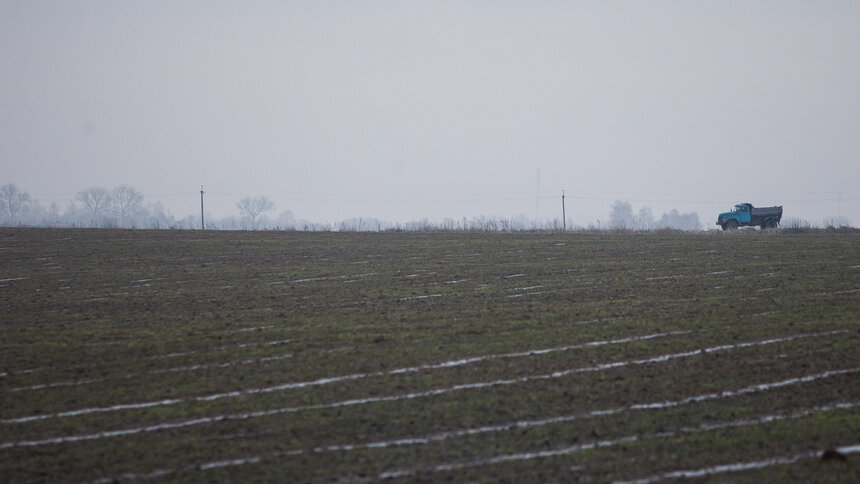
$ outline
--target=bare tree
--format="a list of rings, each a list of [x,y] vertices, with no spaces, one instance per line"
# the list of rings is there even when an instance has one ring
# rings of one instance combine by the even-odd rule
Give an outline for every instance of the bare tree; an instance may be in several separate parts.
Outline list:
[[[112,206],[121,217],[121,225],[125,227],[127,216],[136,212],[140,206],[143,199],[143,195],[135,189],[127,185],[122,185],[113,189],[109,199]]]
[[[90,213],[92,219],[93,225],[97,226],[100,219],[110,203],[110,196],[107,190],[101,187],[91,187],[76,194],[76,199],[84,204]]]
[[[0,187],[0,204],[5,215],[8,214],[10,221],[14,223],[19,215],[27,210],[30,197],[28,193],[20,191],[15,184],[7,184]]]
[[[611,207],[610,220],[610,224],[613,228],[622,229],[630,229],[635,228],[635,219],[633,213],[631,203],[624,201],[616,200]]]
[[[236,204],[241,213],[245,214],[250,218],[252,225],[256,225],[257,217],[263,213],[274,209],[275,205],[272,201],[263,196],[258,197],[244,197]]]
[[[649,230],[653,228],[654,222],[654,218],[652,210],[648,207],[642,207],[638,212],[638,216],[636,219],[636,224],[639,229],[644,230]]]

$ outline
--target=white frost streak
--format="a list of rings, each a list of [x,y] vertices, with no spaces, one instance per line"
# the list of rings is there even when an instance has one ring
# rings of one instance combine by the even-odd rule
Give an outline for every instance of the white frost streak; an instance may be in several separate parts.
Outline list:
[[[626,413],[629,410],[657,409],[694,403],[714,398],[727,398],[753,392],[760,392],[790,384],[804,383],[843,373],[841,372],[829,372],[791,380],[790,383],[778,382],[753,386],[738,390],[687,398],[674,402],[674,405],[666,405],[666,401],[656,404],[639,404],[626,407],[593,411],[584,413],[533,420],[510,422],[489,426],[451,431],[420,437],[405,438],[364,444],[338,445],[318,448],[314,451],[326,451],[349,450],[362,447],[377,448],[424,444],[485,433],[501,432],[559,424],[575,420],[584,420],[602,416]],[[788,415],[767,416],[752,420],[748,419],[728,423],[704,424],[697,428],[683,428],[682,431],[711,430],[734,426],[754,425],[792,417],[796,418],[817,412],[835,409],[848,409],[858,406],[856,402],[816,408],[812,410],[801,410]]]
[[[20,277],[16,278],[12,278],[0,279],[0,283],[2,283],[16,281],[28,279],[28,277]]]
[[[555,293],[559,291],[553,290],[549,290],[545,291],[540,291],[530,292],[520,293],[506,296],[509,298],[517,298],[525,296],[536,295]]]
[[[175,404],[184,401],[181,399],[169,399],[159,401],[129,404],[124,404],[107,407],[103,407],[87,408],[53,414],[38,415],[16,418],[0,420],[3,423],[21,423],[58,417],[65,417],[108,412],[131,409],[136,409]]]
[[[398,299],[398,301],[402,301],[415,300],[432,298],[446,296],[446,294],[429,294],[431,295],[414,296],[410,297],[406,297]]]
[[[279,355],[235,361],[221,363],[199,364],[151,371],[150,373],[156,374],[163,373],[189,371],[193,371],[201,369],[214,368],[225,368],[242,364],[250,364],[260,362],[272,361],[289,358],[293,356],[292,354],[282,354],[284,355]]]
[[[114,437],[123,436],[169,429],[173,429],[215,422],[226,418],[222,416],[217,417],[206,417],[174,423],[161,424],[136,428],[102,432],[73,436],[68,436],[39,440],[29,441],[9,442],[0,444],[0,449],[16,447],[26,447],[83,441]]]
[[[245,328],[237,329],[236,332],[247,332],[273,328],[276,326],[272,325],[268,325],[266,326],[262,326]]]
[[[701,477],[710,475],[754,469],[759,469],[779,465],[785,465],[793,463],[797,461],[817,457],[821,451],[811,451],[791,456],[773,458],[764,460],[739,463],[726,464],[693,470],[681,470],[669,472],[664,474],[630,481],[615,481],[615,484],[649,484],[653,482],[669,479]],[[860,444],[856,444],[837,448],[837,451],[843,454],[850,454],[860,452]]]
[[[452,438],[463,437],[490,432],[501,432],[566,422],[579,418],[590,418],[596,416],[618,413],[617,409],[616,410],[594,411],[585,414],[547,418],[539,420],[523,421],[445,432],[422,437],[409,437],[392,440],[363,443],[322,446],[313,449],[315,453],[347,451],[365,448],[385,448],[398,446],[421,445],[442,441]],[[620,442],[635,441],[644,437],[631,436],[612,441],[604,441],[533,453],[508,454],[470,463],[446,464],[427,469],[403,469],[379,474],[380,479],[407,476],[423,470],[447,470],[512,461],[567,454],[596,447],[614,445]],[[697,427],[683,427],[680,432],[694,432],[761,424],[789,418],[797,418],[823,411],[854,408],[860,403],[854,402],[800,410],[787,415],[773,415],[716,424],[703,424]],[[264,455],[210,462],[199,466],[199,470],[207,470],[223,467],[257,463],[263,460],[305,454],[301,448],[289,451],[272,453]],[[860,445],[839,448],[842,453],[860,452]],[[810,377],[820,377],[829,376],[834,372],[793,379],[799,381],[811,381]],[[674,436],[673,431],[655,434],[651,438],[660,438]],[[154,471],[165,474],[175,472],[169,470]],[[742,392],[723,392],[722,395],[737,394]],[[763,388],[768,384],[756,386],[756,388]],[[95,482],[112,482],[109,480],[101,480]],[[127,478],[133,474],[124,474]],[[635,482],[651,482],[643,480]]]
[[[270,387],[222,393],[193,398],[198,401],[210,401],[225,398],[232,398],[245,395],[260,394],[322,385],[365,378],[408,373],[461,366],[494,359],[524,357],[568,350],[653,339],[666,336],[686,334],[691,331],[679,331],[624,338],[614,340],[598,341],[561,347],[530,350],[521,352],[487,355],[418,366],[401,368],[372,373],[365,373],[330,377],[304,382],[292,382]],[[175,404],[184,401],[184,399],[158,401],[109,407],[85,409],[76,411],[0,420],[0,423],[22,423],[35,420],[76,415],[74,412],[92,413]],[[256,361],[265,361],[291,357],[287,354],[272,357],[217,364],[187,366],[155,371],[154,373],[161,372],[191,371],[203,368],[225,366],[250,363]],[[253,343],[230,346],[235,347],[282,344],[291,340],[283,340],[261,343]]]
[[[676,279],[683,278],[686,276],[682,275],[673,275],[671,276],[659,276],[646,278],[645,280],[651,281],[655,280],[659,280]]]
[[[300,283],[316,281],[330,280],[343,279],[360,278],[374,276],[378,273],[362,273],[364,274],[351,275],[333,276],[312,278],[300,279],[289,281],[292,283]]]
[[[15,387],[8,390],[11,392],[27,391],[66,386],[76,386],[89,384],[100,381],[105,381],[101,378],[99,379],[94,379],[74,381],[69,381],[40,384],[24,387]]]
[[[329,384],[338,382],[390,375],[419,372],[419,371],[449,368],[467,365],[483,361],[498,359],[524,357],[612,344],[619,344],[637,341],[648,340],[661,337],[687,334],[691,331],[678,331],[634,337],[630,337],[613,340],[599,341],[561,347],[540,349],[509,353],[480,356],[448,361],[432,364],[401,368],[371,373],[365,373],[323,378],[317,380],[289,383],[266,388],[219,394],[197,398],[205,401],[258,393],[262,393]]]
[[[644,359],[623,361],[588,367],[576,368],[554,372],[549,374],[527,376],[511,379],[465,384],[413,393],[356,399],[307,406],[293,407],[228,416],[216,417],[218,419],[241,419],[286,413],[360,405],[379,402],[406,400],[440,395],[459,391],[511,385],[533,381],[554,379],[578,373],[599,371],[633,365],[639,365],[660,362],[729,349],[764,345],[806,337],[820,336],[845,333],[845,329],[832,332],[800,335],[754,342],[719,346],[693,351],[662,355]],[[0,420],[3,424],[20,423],[57,417],[63,417],[94,413],[177,404],[186,400],[175,399],[151,402],[82,409],[73,411]],[[341,381],[366,378],[369,374],[357,374],[348,376],[327,378],[310,382],[289,383],[265,388],[238,391],[198,397],[193,400],[205,401],[278,391],[306,386],[319,385]],[[469,363],[476,359],[442,363],[448,366],[456,366]],[[659,405],[672,406],[671,402],[663,402],[647,408],[658,408]],[[782,385],[793,384],[797,379],[782,381]],[[857,370],[843,370],[832,374],[852,372]],[[410,369],[402,369],[389,372],[404,372]],[[537,350],[526,354],[540,354]],[[14,446],[15,442],[2,445]]]
[[[421,472],[441,472],[518,461],[565,455],[596,448],[652,439],[673,437],[680,433],[692,433],[725,428],[764,424],[779,420],[804,417],[818,412],[852,408],[858,405],[857,403],[844,403],[830,406],[802,410],[786,415],[768,415],[753,419],[746,419],[716,424],[705,424],[695,427],[685,427],[676,432],[663,432],[654,434],[627,436],[612,440],[599,441],[560,448],[540,451],[500,455],[488,458],[462,462],[444,464],[423,468],[400,469],[379,474],[380,479],[398,478],[412,475]],[[683,477],[696,477],[729,470],[741,470],[755,467],[740,467],[747,464],[734,464],[726,466],[720,466],[694,471],[678,471],[646,479],[630,481],[637,484],[648,484],[656,480]],[[860,451],[860,445],[841,448],[850,450],[856,448],[855,452]],[[812,457],[816,453],[809,453],[797,458]],[[762,462],[772,462],[781,463],[779,458]],[[514,427],[507,427],[507,431]]]

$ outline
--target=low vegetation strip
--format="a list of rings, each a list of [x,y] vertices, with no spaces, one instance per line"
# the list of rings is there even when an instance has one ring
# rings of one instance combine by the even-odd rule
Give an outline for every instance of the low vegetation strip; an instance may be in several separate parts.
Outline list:
[[[262,479],[285,482],[378,480],[543,481],[670,479],[692,476],[795,482],[855,482],[860,401],[860,296],[860,237],[853,234],[756,234],[604,233],[579,234],[193,232],[0,228],[0,345],[0,476],[13,482],[149,480],[242,482]],[[809,464],[831,444],[844,450],[842,464]]]

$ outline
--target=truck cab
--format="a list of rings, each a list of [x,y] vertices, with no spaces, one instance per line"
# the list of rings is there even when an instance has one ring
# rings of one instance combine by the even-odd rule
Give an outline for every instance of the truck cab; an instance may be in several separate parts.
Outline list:
[[[749,224],[751,217],[751,204],[747,203],[744,203],[735,205],[732,211],[721,215],[726,215],[726,220],[732,219],[736,220],[741,226]]]

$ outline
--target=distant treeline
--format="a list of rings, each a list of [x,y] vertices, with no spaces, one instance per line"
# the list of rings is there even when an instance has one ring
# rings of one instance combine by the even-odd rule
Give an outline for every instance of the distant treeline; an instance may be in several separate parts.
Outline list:
[[[569,219],[565,224],[560,218],[536,221],[524,215],[513,217],[497,217],[445,218],[440,221],[431,221],[427,218],[406,222],[393,222],[376,218],[353,218],[334,223],[322,223],[297,219],[289,209],[269,217],[276,207],[274,203],[265,197],[245,197],[237,201],[237,215],[216,218],[205,213],[205,228],[209,230],[275,230],[365,232],[396,231],[421,232],[440,231],[489,232],[567,231],[641,231],[664,230],[696,231],[709,228],[702,226],[697,213],[680,213],[674,209],[656,218],[649,207],[642,207],[635,215],[630,202],[617,201],[610,207],[609,216],[605,222],[598,221],[587,225],[576,225]],[[77,192],[74,200],[64,207],[55,202],[44,205],[13,184],[0,185],[0,226],[122,228],[151,229],[200,229],[202,222],[199,213],[178,219],[165,209],[160,202],[145,202],[142,194],[133,187],[122,185],[109,190],[101,187],[93,187]],[[832,217],[819,226],[797,218],[783,219],[782,229],[798,232],[850,227],[850,223],[844,218]]]

